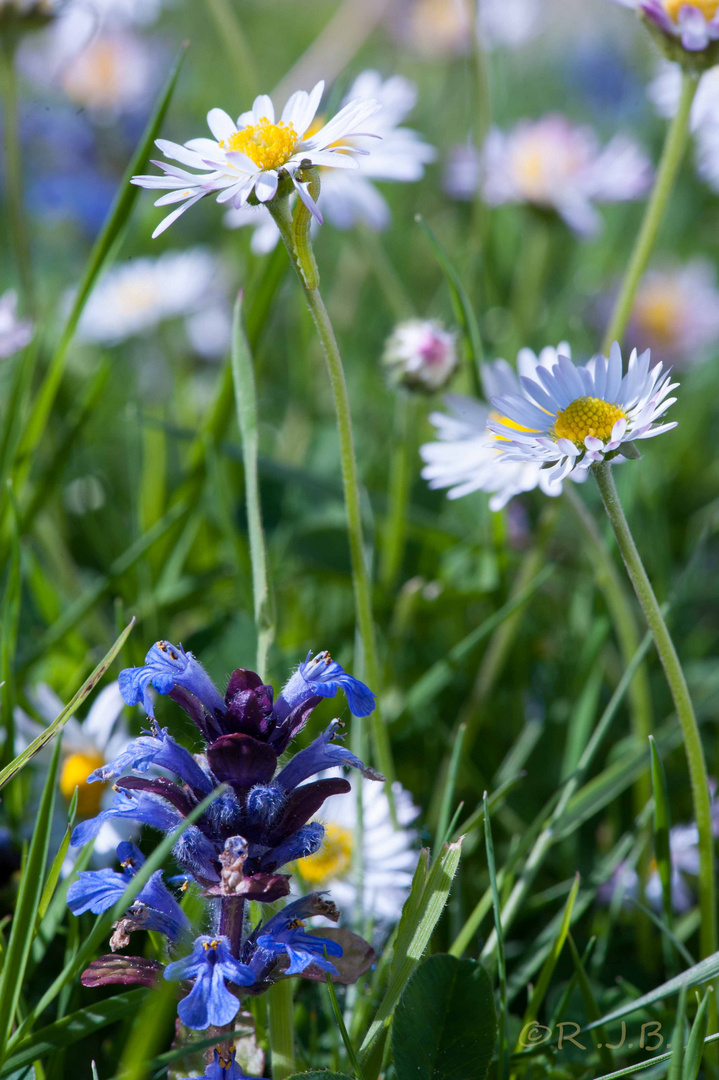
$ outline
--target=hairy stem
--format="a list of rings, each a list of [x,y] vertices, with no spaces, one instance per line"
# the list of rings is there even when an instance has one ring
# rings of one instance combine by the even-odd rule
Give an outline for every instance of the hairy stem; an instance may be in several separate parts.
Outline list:
[[[682,730],[690,777],[695,819],[699,838],[699,902],[701,915],[700,934],[701,956],[705,958],[717,950],[717,935],[711,802],[705,759],[699,730],[688,688],[681,664],[667,626],[638,551],[622,508],[609,463],[600,463],[592,468],[607,513],[615,533],[626,568],[649,625],[671,692]]]
[[[364,669],[369,686],[377,693],[380,686],[380,674],[372,606],[370,577],[366,560],[357,469],[350,407],[343,365],[335,334],[318,286],[310,287],[307,282],[316,280],[315,267],[309,272],[299,261],[292,230],[292,223],[286,198],[277,198],[268,206],[277,225],[306,298],[326,360],[335,409],[340,446],[341,469],[351,556],[353,585],[357,620],[362,649]],[[390,804],[394,808],[391,785],[395,774],[388,736],[378,706],[371,715],[373,749],[376,763],[387,779],[386,789]]]
[[[612,343],[616,340],[621,342],[631,313],[637,288],[645,270],[663,218],[685,150],[688,134],[691,108],[698,82],[697,76],[683,71],[680,98],[676,113],[668,128],[664,145],[654,184],[643,219],[602,346],[603,355],[607,355]]]

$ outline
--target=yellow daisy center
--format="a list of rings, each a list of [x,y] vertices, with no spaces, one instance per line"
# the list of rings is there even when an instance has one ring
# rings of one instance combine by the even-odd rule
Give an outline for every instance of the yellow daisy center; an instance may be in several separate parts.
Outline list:
[[[713,18],[716,14],[719,7],[719,0],[664,0],[664,6],[667,13],[672,20],[676,22],[681,8],[687,4],[692,7],[698,9],[704,16],[708,20]]]
[[[668,284],[658,283],[646,287],[637,299],[635,306],[635,317],[644,334],[669,345],[675,340],[680,319],[682,306],[673,289]]]
[[[234,133],[226,140],[220,141],[219,146],[228,151],[241,151],[262,169],[270,170],[279,168],[289,160],[294,152],[299,137],[292,124],[272,123],[264,116],[259,122]]]
[[[104,759],[99,753],[77,753],[68,756],[62,767],[59,784],[61,790],[67,801],[71,800],[76,787],[78,788],[78,814],[82,817],[91,817],[99,813],[101,801],[106,787],[99,781],[89,785],[86,778],[96,769],[105,764]]]
[[[565,409],[558,412],[554,425],[553,434],[556,439],[567,438],[579,447],[583,447],[585,438],[589,436],[598,438],[605,442],[609,440],[614,424],[621,418],[626,418],[626,414],[617,406],[595,397],[581,397],[576,399]]]
[[[316,887],[327,881],[340,877],[350,868],[353,845],[353,836],[351,831],[337,824],[327,824],[325,828],[325,836],[323,845],[317,852],[298,861],[295,867],[306,884]]]

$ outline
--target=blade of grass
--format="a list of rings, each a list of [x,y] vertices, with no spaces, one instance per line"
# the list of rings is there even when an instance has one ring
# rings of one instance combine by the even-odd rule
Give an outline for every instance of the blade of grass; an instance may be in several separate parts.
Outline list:
[[[710,987],[701,999],[690,1034],[685,1052],[681,1080],[696,1080],[701,1066],[702,1056],[708,1028],[710,1012],[710,1000],[714,990]]]
[[[57,740],[50,764],[33,830],[30,846],[21,879],[0,984],[0,1059],[2,1059],[15,1018],[34,934],[36,918],[42,894],[45,867],[49,849],[50,836],[60,758],[61,740]]]
[[[681,1080],[683,1071],[686,1005],[687,987],[681,987],[671,1043],[672,1049],[672,1054],[667,1074],[667,1080]]]
[[[102,271],[114,257],[122,234],[141,189],[130,183],[131,177],[142,171],[148,159],[170,103],[187,47],[185,42],[180,50],[139,143],[129,163],[105,222],[93,246],[81,281],[58,343],[51,357],[45,377],[33,404],[18,450],[19,457],[31,455],[41,438],[47,424],[64,373],[69,347],[85,305]]]
[[[522,1031],[536,1019],[541,1005],[547,992],[553,974],[566,940],[571,922],[574,905],[577,897],[581,877],[576,873],[574,882],[563,911],[559,928],[549,953],[544,962],[541,972],[526,1009],[522,1023]],[[515,1047],[515,1051],[523,1044],[519,1040]]]
[[[360,1061],[365,1073],[365,1080],[376,1080],[376,1076],[368,1068],[368,1061],[377,1062],[372,1053],[374,1043],[387,1028],[402,990],[428,945],[430,938],[446,904],[453,879],[459,863],[461,848],[461,840],[455,844],[446,845],[431,867],[419,900],[415,905],[410,916],[400,928],[393,955],[387,989],[360,1048]]]
[[[268,653],[275,634],[275,620],[268,571],[258,476],[258,459],[259,427],[256,386],[252,354],[243,324],[242,309],[242,295],[240,291],[235,302],[233,318],[231,360],[235,391],[236,409],[241,436],[245,478],[245,493],[251,557],[255,622],[257,633],[257,647],[256,670],[261,675],[266,675]]]
[[[348,1059],[357,1079],[358,1080],[364,1080],[363,1073],[357,1055],[346,1027],[338,1001],[333,983],[329,971],[326,974],[326,980],[332,1011],[343,1041],[347,1053]]]
[[[497,957],[497,967],[500,995],[500,1015],[498,1024],[499,1040],[499,1080],[505,1080],[509,1075],[509,1058],[507,988],[506,968],[503,937],[500,914],[501,908],[497,880],[493,840],[487,793],[484,791],[483,800],[485,831],[485,844],[492,897],[495,925],[498,940]]]
[[[447,840],[450,832],[450,815],[459,769],[464,738],[466,731],[466,725],[462,724],[458,729],[454,737],[448,771],[444,783],[440,804],[440,808],[436,832],[436,844],[433,854],[434,858]]]
[[[587,1016],[590,1021],[601,1018],[601,1012],[597,1004],[593,990],[583,962],[570,932],[567,937],[574,964],[577,981]],[[603,1068],[610,1071],[614,1066],[614,1061],[612,1053],[608,1046],[609,1038],[604,1028],[600,1025],[593,1034],[593,1040]]]
[[[443,248],[422,216],[418,214],[414,217],[428,238],[433,248],[450,290],[450,296],[455,317],[462,331],[465,356],[469,364],[476,393],[481,397],[481,366],[483,359],[483,350],[479,326],[470,300],[458,274]]]

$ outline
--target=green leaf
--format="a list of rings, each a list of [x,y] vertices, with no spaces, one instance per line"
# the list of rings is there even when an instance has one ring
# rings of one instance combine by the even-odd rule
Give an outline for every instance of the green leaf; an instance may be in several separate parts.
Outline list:
[[[4,1077],[16,1070],[31,1064],[37,1059],[90,1036],[103,1027],[137,1011],[140,1006],[149,996],[147,990],[132,990],[93,1004],[41,1029],[28,1038],[8,1060],[0,1070],[0,1077]]]
[[[105,656],[65,708],[46,729],[31,742],[29,746],[0,772],[0,789],[10,781],[31,759],[44,746],[49,742],[86,699],[106,672],[122,648],[135,622],[134,617]]]
[[[0,984],[0,1059],[3,1055],[14,1021],[22,989],[23,979],[30,954],[36,919],[43,889],[44,874],[48,853],[60,757],[61,740],[57,740],[54,752],[45,783],[39,809],[34,824],[32,839],[23,870]]]
[[[25,456],[31,453],[42,437],[64,373],[68,350],[84,307],[101,272],[117,250],[119,240],[139,194],[139,188],[130,183],[131,177],[140,172],[146,164],[170,103],[187,46],[183,45],[134,154],[123,176],[113,203],[101,231],[94,244],[72,306],[59,341],[50,361],[45,377],[33,405],[18,453]]]
[[[497,1028],[492,988],[488,975],[478,962],[444,954],[430,957],[419,965],[402,993],[393,1022],[393,1054],[398,1080],[484,1080],[495,1047]]]

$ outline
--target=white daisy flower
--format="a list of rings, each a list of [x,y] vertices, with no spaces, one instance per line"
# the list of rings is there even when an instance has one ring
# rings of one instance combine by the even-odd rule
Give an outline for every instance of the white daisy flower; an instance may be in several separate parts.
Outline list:
[[[197,247],[185,250],[164,252],[161,256],[135,258],[112,268],[93,291],[84,309],[78,328],[78,335],[82,341],[111,345],[149,330],[165,320],[183,317],[190,318],[196,313],[212,309],[225,297],[227,288],[222,266],[217,258],[208,248]],[[225,335],[225,347],[229,342],[229,337]]]
[[[385,344],[382,361],[388,372],[392,382],[412,388],[433,392],[445,386],[455,372],[458,362],[455,332],[445,329],[442,323],[437,320],[410,319],[398,324]]]
[[[91,772],[117,757],[132,740],[123,714],[124,704],[117,681],[104,688],[96,697],[83,722],[75,716],[70,717],[63,729],[62,761],[59,782],[60,789],[68,803],[78,788],[77,814],[79,818],[91,818],[113,802],[114,796],[110,785],[99,783],[87,784],[87,778]],[[41,684],[28,695],[38,714],[49,724],[63,711],[64,703],[48,686]],[[16,752],[20,752],[45,730],[45,725],[40,724],[17,706],[14,713],[16,733]],[[114,855],[117,844],[128,837],[127,829],[120,831],[112,822],[104,823],[95,843],[94,853],[101,860]]]
[[[719,290],[717,286],[715,265],[708,259],[697,256],[686,263],[652,270],[645,275],[637,291],[627,336],[630,341],[642,341],[650,348],[654,359],[666,360],[670,357],[688,364],[695,363],[707,358],[719,343]]]
[[[358,168],[354,155],[368,153],[352,144],[354,139],[367,133],[363,128],[380,106],[374,101],[356,100],[345,105],[336,116],[314,132],[312,128],[324,87],[321,80],[309,94],[303,91],[295,92],[284,107],[280,120],[276,122],[273,103],[267,95],[257,96],[251,111],[241,114],[236,123],[222,109],[214,108],[208,113],[207,121],[214,139],[198,138],[181,145],[160,139],[155,143],[168,159],[201,171],[195,172],[155,160],[166,176],[135,176],[132,182],[144,187],[169,191],[156,201],[155,205],[181,204],[166,217],[154,231],[153,238],[161,234],[186,210],[208,194],[217,193],[217,203],[244,206],[251,196],[265,204],[275,197],[281,173],[289,176],[299,196],[320,223],[322,217],[305,184],[298,180],[297,172],[304,167]]]
[[[20,319],[17,314],[18,297],[14,290],[9,290],[0,296],[0,359],[6,359],[26,346],[31,340],[34,332],[32,323],[28,320]]]
[[[297,873],[308,890],[330,890],[338,907],[347,913],[358,912],[362,921],[371,920],[376,924],[388,926],[397,922],[409,892],[418,857],[416,832],[409,827],[420,813],[409,794],[397,781],[393,788],[398,825],[397,830],[393,826],[388,799],[383,786],[362,777],[361,882],[356,872],[357,808],[356,790],[349,795],[329,797],[323,805],[320,819],[325,828],[325,841],[318,852],[295,863]],[[321,777],[342,776],[342,770],[325,771]]]
[[[484,402],[456,395],[448,395],[446,401],[451,413],[434,412],[428,417],[435,427],[439,441],[425,444],[419,450],[425,465],[421,473],[431,489],[448,488],[447,498],[455,500],[478,490],[490,494],[489,507],[494,513],[501,510],[514,496],[538,487],[549,496],[561,495],[562,484],[551,479],[540,463],[526,462],[498,463],[504,441],[488,428],[489,419],[500,420],[501,415]],[[539,367],[549,370],[557,361],[559,351],[569,355],[569,346],[562,342],[557,349],[545,347],[538,357],[529,348],[521,349],[516,360],[519,376],[504,359],[483,365],[482,375],[485,391],[489,397],[501,394],[523,395],[519,377],[531,377]]]
[[[556,363],[548,370],[538,367],[534,376],[521,378],[523,395],[503,393],[492,399],[492,404],[505,420],[489,420],[488,427],[507,441],[501,448],[500,463],[532,462],[549,467],[549,478],[558,482],[570,474],[581,473],[595,463],[613,457],[634,440],[654,437],[676,426],[674,422],[656,423],[677,399],[666,396],[680,384],[670,382],[670,374],[660,362],[650,369],[650,349],[637,356],[636,349],[631,352],[626,374],[622,376],[622,358],[619,344],[614,342],[608,360],[600,354],[582,366],[575,366],[569,358],[560,354]]]
[[[358,99],[375,100],[381,107],[366,125],[368,134],[350,140],[352,146],[367,152],[358,159],[358,171],[350,174],[322,167],[319,204],[324,217],[336,228],[348,229],[362,222],[378,232],[390,225],[390,209],[373,181],[415,182],[423,177],[426,164],[436,159],[436,151],[413,130],[400,125],[417,103],[417,86],[399,75],[385,79],[376,71],[369,70],[362,73],[353,83],[343,101],[343,107]],[[242,208],[230,210],[225,217],[225,224],[232,228],[248,225],[255,228],[250,247],[259,254],[272,250],[280,237],[276,226],[267,209],[246,204]]]
[[[591,236],[599,230],[600,219],[594,203],[610,203],[636,199],[645,192],[651,183],[652,171],[649,160],[636,141],[625,135],[617,135],[602,149],[594,132],[588,127],[575,125],[562,116],[551,114],[536,121],[522,120],[509,133],[494,129],[489,132],[480,157],[478,175],[484,199],[491,207],[508,203],[527,204],[555,211],[578,235]],[[449,173],[445,181],[448,190],[461,190],[462,184]],[[461,164],[466,188],[467,163],[466,150]]]

